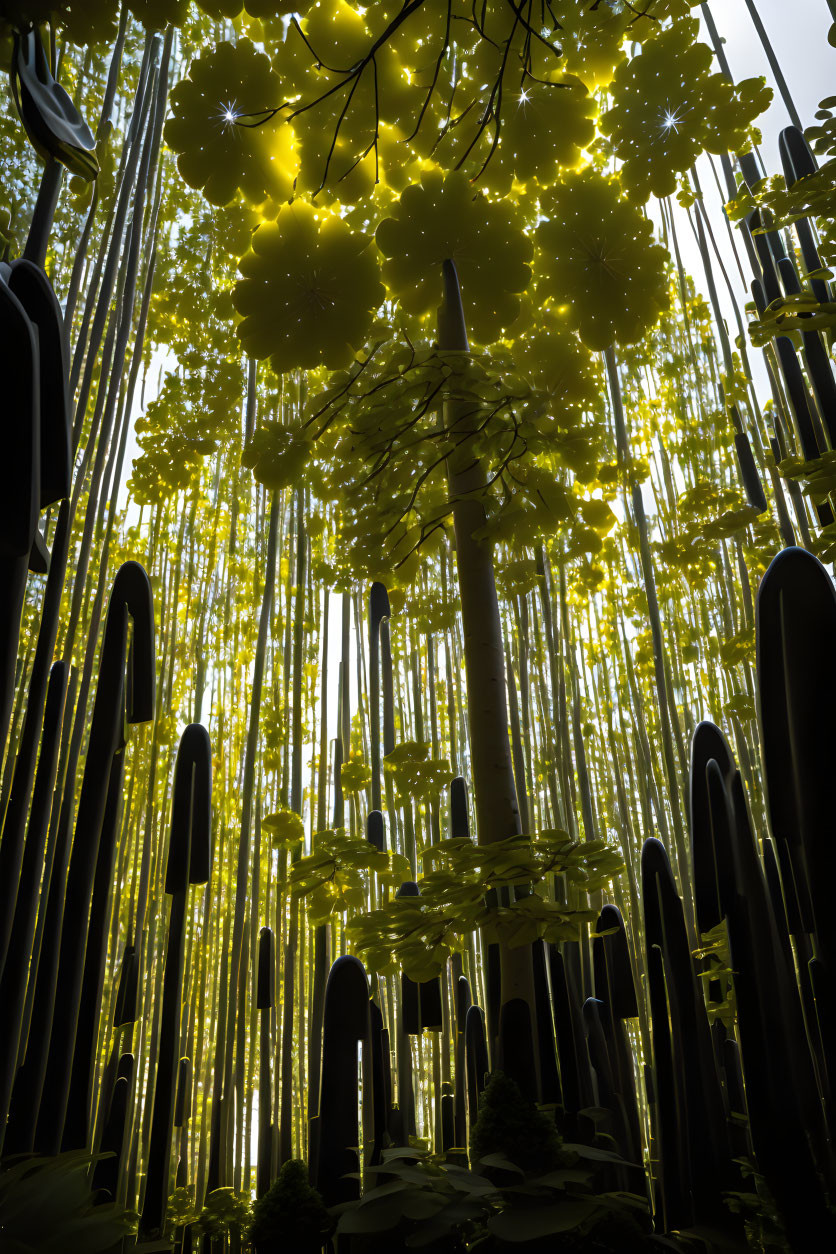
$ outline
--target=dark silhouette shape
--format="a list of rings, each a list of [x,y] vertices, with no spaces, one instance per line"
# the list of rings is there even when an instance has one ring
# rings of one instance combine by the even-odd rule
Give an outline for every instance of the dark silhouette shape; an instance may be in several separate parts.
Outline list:
[[[90,181],[96,178],[99,170],[94,137],[67,93],[53,78],[39,32],[33,27],[28,32],[15,32],[10,71],[10,77],[16,108],[32,145],[44,160],[54,159],[80,178]]]
[[[257,993],[256,1004],[259,1015],[259,1097],[258,1154],[256,1187],[259,1198],[269,1189],[273,1178],[273,1125],[272,1121],[273,1093],[270,1060],[272,1052],[271,1025],[271,1014],[275,1001],[275,935],[270,927],[261,927],[257,961]]]
[[[368,981],[362,963],[351,954],[336,960],[331,970],[326,988],[323,1024],[323,1044],[319,1114],[317,1120],[315,1165],[312,1157],[312,1174],[327,1206],[355,1199],[360,1195],[359,1179],[345,1179],[346,1174],[359,1171],[358,1144],[359,1140],[357,1064],[357,1043],[368,1039],[370,1030]]]
[[[141,1230],[149,1234],[161,1231],[170,1190],[169,1171],[176,1080],[179,1056],[188,885],[206,883],[209,879],[211,855],[211,746],[208,733],[201,724],[189,724],[181,736],[175,766],[170,840],[164,891],[172,897],[162,991],[162,1007],[157,1055],[156,1077],[149,1077],[149,1091],[153,1085],[153,1103],[146,1184],[141,1220]]]
[[[43,985],[40,978],[36,998],[53,1005],[43,1018],[51,1024],[48,1059],[41,1051],[32,1075],[31,1110],[37,1112],[36,1143],[41,1152],[56,1152],[61,1147],[67,1117],[71,1077],[75,1057],[75,1097],[66,1148],[83,1147],[87,1142],[92,1064],[90,1040],[95,1041],[107,934],[104,926],[115,850],[118,781],[121,777],[125,717],[129,723],[149,721],[154,715],[155,673],[153,598],[147,575],[137,562],[126,562],[115,576],[106,618],[99,671],[64,898],[58,885],[54,901],[51,893],[46,927],[61,932],[57,971],[50,971]],[[135,625],[128,650],[128,616]]]

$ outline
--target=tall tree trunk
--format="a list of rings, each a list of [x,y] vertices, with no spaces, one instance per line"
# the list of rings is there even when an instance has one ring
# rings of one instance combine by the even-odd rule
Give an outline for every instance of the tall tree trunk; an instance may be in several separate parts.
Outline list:
[[[447,480],[453,507],[457,571],[461,603],[477,839],[482,845],[520,833],[520,822],[509,740],[504,652],[491,541],[474,539],[474,533],[485,525],[486,515],[482,497],[487,483],[484,466],[473,454],[470,438],[477,411],[465,403],[446,402],[445,425],[460,432],[456,449],[447,460]],[[468,352],[468,343],[456,273],[452,262],[444,262],[445,296],[439,315],[439,345],[442,350]]]
[[[478,415],[475,407],[465,402],[445,403],[445,425],[457,432],[457,446],[447,461],[448,488],[453,504],[457,571],[461,603],[472,776],[475,798],[477,840],[484,845],[516,835],[521,831],[509,736],[503,639],[496,587],[492,543],[473,538],[486,521],[483,497],[487,481],[484,466],[473,453],[470,436]],[[511,949],[504,945],[498,947],[501,967],[500,1005],[519,999],[528,1006],[532,1028],[534,1023],[534,990],[530,945]],[[439,346],[446,351],[469,351],[458,280],[453,262],[444,261],[444,301],[439,311]]]
[[[304,519],[304,493],[299,489],[296,494],[296,540],[295,601],[293,627],[292,757],[290,808],[301,816],[303,804],[302,788],[303,686],[305,594],[307,555],[307,535]],[[296,957],[299,931],[299,899],[292,898],[290,904],[290,919],[284,955],[283,1008],[281,1058],[281,1097],[279,1166],[291,1158],[294,1111],[293,1094],[293,1042]],[[298,846],[291,856],[292,861],[297,861],[302,851]]]

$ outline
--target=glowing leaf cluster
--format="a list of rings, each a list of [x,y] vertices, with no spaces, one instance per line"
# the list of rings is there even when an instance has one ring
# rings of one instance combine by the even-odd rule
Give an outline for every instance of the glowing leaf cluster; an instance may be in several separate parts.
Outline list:
[[[419,315],[434,314],[441,297],[441,264],[449,258],[456,266],[468,312],[468,328],[476,342],[491,343],[518,317],[521,294],[531,279],[532,242],[523,229],[523,216],[511,202],[496,203],[475,191],[464,174],[433,169],[422,172],[421,182],[405,189],[391,215],[377,227],[376,241],[385,258],[383,273],[385,284],[407,312]]]
[[[721,73],[711,73],[713,55],[709,46],[695,41],[699,23],[685,19],[666,29],[643,48],[641,54],[621,63],[612,80],[613,104],[601,117],[600,128],[621,163],[621,176],[626,191],[644,201],[650,192],[663,197],[676,190],[676,175],[690,168],[700,152],[737,152],[749,147],[748,129],[755,118],[767,108],[773,95],[762,78],[751,78],[734,85]]]
[[[273,848],[289,849],[299,844],[304,840],[305,828],[302,818],[294,811],[286,808],[265,816],[262,820],[262,826],[269,834]]]
[[[536,295],[557,305],[568,304],[570,320],[588,348],[602,350],[616,343],[630,344],[641,338],[669,305],[665,248],[653,242],[653,229],[647,218],[621,195],[618,181],[587,167],[548,189],[540,204],[546,220],[537,227],[537,241],[541,252]]]
[[[462,948],[469,932],[481,927],[490,939],[500,939],[510,946],[525,945],[541,937],[553,941],[577,938],[579,924],[597,919],[597,912],[587,908],[585,894],[605,887],[622,866],[620,855],[604,841],[575,842],[564,831],[552,830],[530,835],[515,836],[483,847],[463,838],[444,840],[424,850],[424,862],[435,867],[419,879],[420,897],[394,897],[382,908],[349,920],[348,930],[368,966],[382,973],[403,969],[412,979],[425,980],[439,973],[452,952]],[[486,895],[499,886],[518,886],[524,892],[509,906],[487,906]],[[554,875],[563,875],[569,887],[567,902],[550,901],[546,882]]]
[[[165,140],[177,154],[179,171],[189,186],[202,188],[208,202],[222,206],[233,200],[239,189],[250,202],[261,203],[269,197],[286,200],[291,196],[296,169],[293,131],[279,120],[264,116],[281,90],[279,77],[271,69],[270,59],[245,38],[235,44],[220,42],[211,52],[192,61],[188,77],[176,85],[171,92],[173,115],[165,126]]]
[[[315,924],[326,921],[334,912],[361,911],[365,908],[373,877],[380,883],[393,887],[409,876],[409,863],[402,855],[380,852],[365,838],[350,835],[342,829],[330,829],[313,834],[314,851],[293,864],[290,870],[289,884],[293,897],[305,899],[309,919]]]
[[[313,368],[322,365],[333,369],[346,365],[361,346],[383,295],[377,259],[369,247],[369,237],[352,231],[340,217],[327,211],[318,211],[302,200],[282,207],[276,219],[262,224],[253,235],[251,249],[240,261],[241,279],[234,291],[235,306],[244,319],[237,330],[246,353],[258,359],[269,357],[277,373],[297,367]]]
[[[390,774],[394,782],[396,793],[402,798],[411,797],[419,801],[432,802],[437,801],[440,791],[451,783],[453,775],[448,759],[435,759],[430,757],[431,744],[427,742],[408,741],[397,746],[383,760],[384,770]]]

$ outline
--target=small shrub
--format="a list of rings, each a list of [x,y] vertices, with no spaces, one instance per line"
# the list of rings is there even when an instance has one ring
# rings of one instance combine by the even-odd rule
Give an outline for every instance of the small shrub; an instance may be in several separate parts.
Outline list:
[[[281,1249],[281,1254],[317,1254],[333,1228],[333,1223],[319,1193],[310,1183],[306,1163],[293,1159],[283,1165],[277,1178],[264,1195],[255,1202],[249,1236],[259,1253],[270,1254]]]
[[[480,1098],[478,1117],[471,1133],[470,1147],[472,1164],[477,1168],[480,1160],[490,1155],[500,1154],[525,1172],[545,1172],[561,1165],[563,1158],[562,1141],[553,1119],[524,1097],[516,1082],[499,1072],[495,1072]]]

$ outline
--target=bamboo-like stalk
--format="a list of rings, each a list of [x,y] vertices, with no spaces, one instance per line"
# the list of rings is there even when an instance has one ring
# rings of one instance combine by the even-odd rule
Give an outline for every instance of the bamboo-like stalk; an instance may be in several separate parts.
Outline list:
[[[242,965],[244,920],[249,863],[251,854],[250,843],[259,723],[268,635],[274,590],[280,499],[275,491],[270,498],[269,528],[264,563],[264,585],[253,669],[249,722],[243,768],[242,795],[243,800],[237,857],[237,882],[228,965],[230,988],[236,990]],[[223,1099],[220,1132],[222,1138],[226,1136],[232,1111],[232,1090],[235,1032],[237,1017],[235,995],[225,1007],[222,1021],[225,1047],[223,1069],[216,1077],[216,1101]]]
[[[656,693],[659,709],[664,760],[670,799],[674,838],[679,872],[686,895],[686,917],[690,917],[690,901],[688,859],[680,809],[679,793],[670,720],[669,701],[664,664],[664,650],[643,499],[640,486],[634,482],[631,487],[631,506],[639,533],[640,556],[653,644],[653,653]],[[621,399],[621,391],[615,352],[608,348],[605,357],[620,457],[626,461],[630,457]]]
[[[296,492],[295,586],[296,590],[293,621],[292,764],[290,808],[298,814],[302,809],[302,680],[307,552],[307,537],[304,522],[302,493]],[[294,1020],[293,1012],[296,993],[296,961],[299,932],[299,904],[294,897],[290,903],[290,922],[284,950],[283,1007],[281,1058],[281,1090],[279,1144],[279,1166],[292,1157],[294,1106],[293,1063]],[[299,988],[300,1003],[304,1001],[303,990]],[[292,857],[298,860],[298,846]]]
[[[791,121],[799,130],[803,129],[799,114],[774,49],[754,0],[745,0],[746,6],[769,63],[770,68]]]

